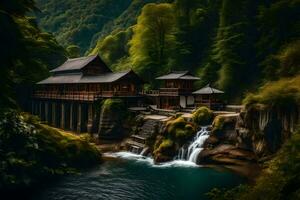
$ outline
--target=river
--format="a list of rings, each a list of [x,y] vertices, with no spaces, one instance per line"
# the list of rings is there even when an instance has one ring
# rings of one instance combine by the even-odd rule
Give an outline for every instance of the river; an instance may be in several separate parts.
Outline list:
[[[86,172],[76,175],[67,176],[35,194],[32,199],[37,200],[204,200],[208,198],[204,195],[214,187],[223,188],[229,188],[238,185],[246,180],[237,175],[229,172],[216,170],[211,168],[200,167],[190,162],[178,161],[171,162],[163,165],[153,165],[153,161],[149,158],[145,158],[128,153],[119,153],[117,154],[107,154],[106,156],[112,157],[99,166]]]

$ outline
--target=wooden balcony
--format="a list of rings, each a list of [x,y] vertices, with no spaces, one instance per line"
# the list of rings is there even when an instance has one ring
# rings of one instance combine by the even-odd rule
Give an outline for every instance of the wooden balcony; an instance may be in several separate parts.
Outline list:
[[[81,101],[95,101],[102,98],[117,97],[124,97],[137,96],[137,92],[121,91],[103,91],[99,92],[75,91],[62,92],[52,91],[35,91],[33,94],[33,98],[50,99],[68,100]]]
[[[147,90],[149,91],[144,91],[140,92],[140,95],[151,96],[159,96],[159,90]]]
[[[191,95],[192,93],[192,89],[188,89],[174,88],[160,88],[159,93],[160,96],[174,96],[187,95]]]

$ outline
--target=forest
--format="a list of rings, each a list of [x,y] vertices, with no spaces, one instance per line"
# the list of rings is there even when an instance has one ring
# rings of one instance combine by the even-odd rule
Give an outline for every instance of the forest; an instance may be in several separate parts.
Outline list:
[[[82,1],[66,1],[62,4],[57,1],[40,1],[42,13],[37,16],[39,23],[44,30],[55,34],[63,46],[76,45],[80,50],[81,55],[98,54],[114,69],[124,69],[131,68],[135,70],[150,83],[149,88],[157,86],[154,78],[172,70],[189,70],[203,78],[198,84],[203,85],[209,82],[224,90],[232,102],[239,103],[247,92],[255,91],[258,85],[285,77],[293,76],[299,72],[299,17],[299,0],[234,1],[230,0],[180,0],[159,2],[155,1],[125,1],[121,3],[110,1],[91,1],[94,3],[86,4]],[[105,21],[104,17],[109,15],[112,19]],[[79,19],[75,16],[85,16]],[[106,12],[101,12],[102,8]],[[85,15],[85,11],[90,13]],[[99,14],[103,15],[103,20]]]
[[[5,0],[0,2],[0,58],[1,62],[0,97],[0,158],[5,161],[0,163],[0,186],[11,188],[17,182],[17,187],[31,184],[41,174],[45,177],[55,174],[67,173],[78,167],[73,161],[78,159],[71,156],[73,148],[78,149],[81,159],[87,159],[83,155],[87,150],[93,154],[88,162],[95,163],[101,160],[95,147],[87,144],[87,139],[83,137],[74,138],[66,133],[59,136],[67,143],[56,143],[55,137],[45,138],[43,133],[56,133],[50,128],[41,124],[39,120],[24,114],[20,102],[20,90],[25,87],[30,88],[37,82],[49,76],[49,70],[58,66],[69,58],[98,54],[114,71],[132,69],[148,82],[143,90],[149,90],[160,86],[154,78],[171,71],[190,70],[202,79],[196,83],[198,88],[209,83],[225,92],[226,102],[232,104],[243,104],[249,109],[258,104],[269,105],[273,108],[291,110],[300,106],[300,0],[130,0]],[[292,173],[299,170],[299,157],[296,151],[299,147],[299,130],[279,152],[277,157],[266,167],[274,171],[265,175],[271,179],[268,199],[283,199],[282,195],[290,191],[286,188],[295,183],[299,184],[299,176]],[[215,191],[214,199],[246,199],[261,199],[260,195],[264,193],[263,186],[269,182],[262,176],[254,187],[239,187],[223,195],[223,191]],[[12,132],[12,137],[21,138],[22,142],[13,149],[14,142],[8,132]],[[68,147],[62,156],[56,157],[57,152],[50,146],[56,146],[58,150]],[[47,160],[43,160],[43,155],[53,155],[54,166]],[[36,141],[47,146],[41,151],[35,148]],[[298,189],[293,188],[290,200],[299,195]],[[26,173],[33,173],[33,179],[26,182]],[[12,174],[19,168],[24,170],[18,175]],[[66,157],[71,160],[65,166],[63,161]],[[276,191],[274,185],[280,185],[280,191]],[[20,151],[26,146],[26,153]],[[287,159],[288,153],[294,154]],[[34,172],[37,167],[40,173]],[[33,137],[27,135],[34,132]],[[282,192],[278,197],[276,192]],[[286,170],[286,166],[293,170]],[[16,127],[10,130],[10,126]],[[20,157],[18,151],[22,152]]]

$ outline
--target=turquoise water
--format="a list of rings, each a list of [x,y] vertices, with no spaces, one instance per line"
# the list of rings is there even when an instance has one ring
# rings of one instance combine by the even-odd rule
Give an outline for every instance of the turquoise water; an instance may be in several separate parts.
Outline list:
[[[32,198],[38,200],[203,200],[207,199],[205,194],[213,188],[217,187],[221,188],[226,187],[232,187],[245,181],[244,179],[232,173],[217,171],[210,168],[196,167],[193,163],[183,162],[174,162],[159,166],[154,166],[152,160],[125,154],[121,155],[113,155],[120,158],[106,161],[100,166],[94,169],[79,175],[69,176],[64,178],[60,181],[41,191]]]

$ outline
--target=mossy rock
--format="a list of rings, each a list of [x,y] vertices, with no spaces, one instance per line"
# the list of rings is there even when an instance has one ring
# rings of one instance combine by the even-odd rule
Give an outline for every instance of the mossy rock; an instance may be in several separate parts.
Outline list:
[[[153,157],[156,162],[163,162],[172,160],[176,156],[178,151],[181,146],[194,137],[196,132],[196,128],[194,124],[190,122],[188,122],[182,117],[174,117],[174,118],[168,121],[165,126],[164,130],[161,134],[156,137],[156,141],[154,145]]]
[[[209,108],[205,107],[201,107],[199,108],[195,111],[193,112],[193,116],[192,116],[194,123],[195,123],[200,126],[210,125],[212,122],[214,117],[213,110],[212,112]]]
[[[223,143],[227,143],[234,144],[238,142],[238,136],[236,130],[236,125],[238,117],[239,116],[233,115],[220,115],[216,117],[215,116],[212,127],[212,135],[216,136],[218,139],[222,140]]]
[[[99,129],[98,134],[99,132],[99,137],[105,139],[118,139],[122,138],[125,133],[124,132],[124,128],[126,119],[128,115],[128,112],[126,107],[122,100],[118,99],[107,99],[102,102],[102,104],[100,116]]]
[[[156,144],[156,149],[154,151],[154,158],[155,162],[159,163],[162,162],[166,162],[172,160],[175,155],[176,151],[174,142],[172,140],[168,139],[159,139],[159,144]]]

